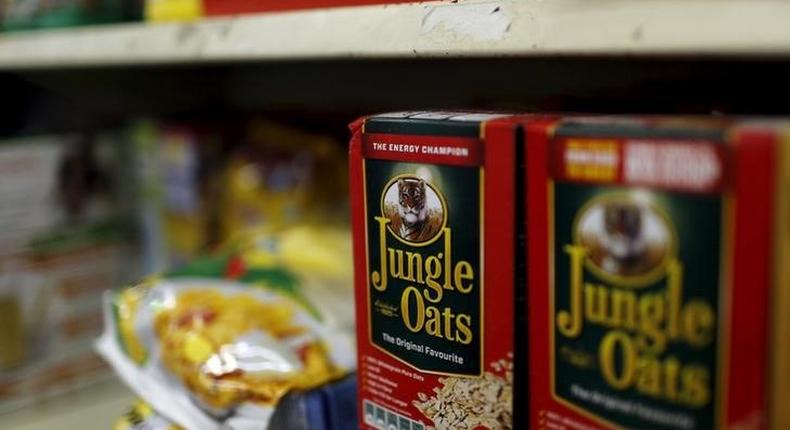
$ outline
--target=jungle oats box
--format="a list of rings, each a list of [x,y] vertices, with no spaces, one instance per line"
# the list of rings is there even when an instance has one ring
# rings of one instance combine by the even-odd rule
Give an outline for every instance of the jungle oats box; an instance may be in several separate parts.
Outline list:
[[[788,190],[788,153],[780,127],[714,120],[642,118],[568,119],[555,123],[534,123],[526,126],[526,178],[525,182],[527,258],[530,429],[638,428],[642,429],[787,428],[790,299]]]
[[[350,153],[350,164],[355,268],[360,428],[366,430],[483,429],[498,430],[514,428],[512,419],[515,287],[516,209],[517,125],[505,116],[432,112],[408,112],[370,117],[351,126],[354,132]]]

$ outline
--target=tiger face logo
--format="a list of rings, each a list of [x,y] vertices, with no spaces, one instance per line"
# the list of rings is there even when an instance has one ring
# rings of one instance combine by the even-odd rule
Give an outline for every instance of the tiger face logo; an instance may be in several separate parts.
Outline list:
[[[646,264],[649,260],[648,256],[649,246],[643,227],[643,214],[641,208],[633,204],[628,204],[613,202],[604,205],[604,234],[600,236],[601,246],[605,252],[605,257],[601,258],[601,266],[608,271],[620,274],[637,273],[644,270],[641,266]]]
[[[675,244],[673,229],[668,220],[654,205],[639,200],[627,194],[605,195],[591,202],[580,212],[575,229],[576,242],[584,246],[588,251],[587,267],[607,279],[629,284],[646,284],[656,279],[662,272],[667,259],[673,257]]]
[[[444,211],[443,202],[435,188],[424,179],[413,176],[400,176],[385,189],[383,207],[384,216],[390,219],[389,229],[400,238],[410,242],[419,243],[427,242],[437,236],[444,224]]]
[[[398,199],[398,213],[402,221],[403,237],[408,238],[421,228],[427,216],[427,211],[425,201],[425,181],[422,179],[399,179],[397,182],[399,201]]]

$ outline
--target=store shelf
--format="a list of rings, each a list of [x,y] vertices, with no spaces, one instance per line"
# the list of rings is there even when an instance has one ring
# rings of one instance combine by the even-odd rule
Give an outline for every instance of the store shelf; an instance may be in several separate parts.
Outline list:
[[[195,63],[230,60],[300,59],[370,57],[583,54],[703,54],[733,56],[782,56],[790,54],[790,2],[759,0],[749,1],[713,0],[698,2],[679,0],[589,2],[584,0],[507,0],[491,1],[461,0],[456,3],[433,2],[253,15],[174,24],[129,24],[4,35],[0,37],[0,69],[72,66],[165,63]]]
[[[81,429],[86,430],[104,430],[109,429],[122,413],[133,404],[135,397],[131,391],[115,380],[100,383],[87,387],[66,395],[61,395],[39,404],[27,407],[12,413],[0,416],[0,428],[19,430]]]

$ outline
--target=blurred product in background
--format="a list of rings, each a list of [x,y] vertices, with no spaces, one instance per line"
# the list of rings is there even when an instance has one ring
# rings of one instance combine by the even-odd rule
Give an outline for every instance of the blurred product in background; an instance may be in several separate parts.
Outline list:
[[[136,277],[135,250],[130,240],[131,223],[120,195],[125,170],[120,163],[123,146],[115,133],[20,138],[0,143],[0,272],[0,411],[8,410],[108,376],[107,369],[91,350],[92,341],[101,331],[101,291]]]
[[[207,16],[244,14],[247,13],[281,11],[286,10],[318,8],[341,7],[394,3],[405,3],[409,0],[291,0],[289,1],[277,0],[203,0],[204,9]]]
[[[239,241],[238,249],[243,250],[245,264],[254,267],[281,267],[293,274],[297,278],[301,292],[323,310],[328,323],[352,334],[354,333],[353,272],[350,227],[346,224],[337,222],[324,225],[317,223],[297,225],[290,227],[265,231],[252,232]]]
[[[105,307],[105,332],[97,343],[97,349],[114,368],[123,381],[162,415],[185,428],[217,429],[224,425],[233,428],[265,428],[281,398],[290,391],[316,388],[338,379],[355,369],[355,357],[352,332],[338,325],[330,310],[303,288],[297,275],[270,260],[261,265],[255,264],[261,259],[245,255],[251,250],[243,248],[217,257],[200,259],[163,277],[157,277],[108,297]]]
[[[347,224],[348,207],[345,150],[341,144],[327,137],[310,134],[288,127],[261,120],[252,120],[246,123],[206,124],[141,122],[132,127],[130,136],[134,144],[144,252],[144,271],[153,273],[179,266],[228,242],[241,240],[250,232],[305,225],[343,226]],[[246,130],[238,138],[233,129]]]
[[[570,421],[580,428],[786,429],[790,423],[787,405],[790,391],[788,336],[790,332],[790,270],[788,263],[790,136],[787,123],[718,117],[569,117],[557,122],[527,124],[526,144],[527,278],[528,329],[530,426],[551,428]]]
[[[139,121],[127,131],[133,150],[136,201],[145,273],[160,273],[137,285],[107,296],[104,311],[105,330],[96,347],[127,385],[146,402],[135,405],[116,425],[123,429],[131,424],[210,429],[226,425],[235,428],[262,428],[276,412],[280,423],[300,417],[305,426],[305,416],[288,411],[292,408],[308,409],[314,422],[353,422],[354,408],[346,410],[348,417],[326,409],[330,402],[354,405],[353,381],[333,383],[355,369],[350,230],[348,225],[346,158],[344,146],[329,138],[258,119],[247,121]],[[278,406],[280,399],[290,393],[284,409]]]
[[[306,222],[333,223],[347,223],[348,206],[346,157],[345,147],[329,138],[310,134],[264,121],[258,120],[250,123],[247,134],[242,143],[234,149],[224,171],[220,221],[223,238],[232,238],[261,227],[289,226]]]
[[[152,407],[177,423],[240,421],[266,421],[280,397],[293,390],[314,388],[354,370],[353,347],[342,348],[340,358],[322,351],[353,343],[353,311],[345,147],[332,139],[261,120],[177,120],[136,121],[118,131],[19,138],[0,143],[0,338],[0,413],[107,377],[111,372],[91,348],[105,321],[109,323],[102,350],[106,357],[109,344],[113,366]],[[291,367],[270,386],[259,384],[269,371],[239,375],[233,389],[212,394],[212,376],[202,373],[200,362],[213,356],[221,365],[230,365],[222,354],[237,352],[263,348],[264,355],[250,365],[268,366],[268,360]],[[113,296],[102,317],[102,292],[128,283],[146,273],[168,273]],[[152,305],[164,296],[177,308],[178,323],[164,325],[163,309]],[[217,329],[199,329],[187,321],[216,324]],[[146,409],[138,405],[134,411],[144,417]],[[184,282],[197,288],[174,287]],[[187,406],[171,402],[180,397]],[[150,386],[171,388],[150,391]]]
[[[203,15],[203,2],[200,0],[145,0],[144,7],[144,20],[151,22],[184,21],[189,21],[201,18]]]
[[[9,31],[70,27],[143,20],[150,22],[165,22],[192,21],[211,16],[220,16],[305,9],[342,7],[394,3],[406,3],[407,0],[205,0],[1,0],[0,5],[0,16],[2,16],[2,30]]]
[[[325,386],[304,392],[292,392],[283,397],[269,422],[268,429],[297,430],[344,430],[353,428],[356,423],[356,379],[353,375]],[[138,400],[121,415],[114,424],[111,430],[181,430],[182,428],[160,414],[156,410],[143,400]]]
[[[181,430],[182,428],[174,424],[166,418],[157,413],[149,404],[142,400],[137,400],[133,405],[129,407],[121,417],[112,425],[112,430]]]
[[[0,4],[0,15],[2,15],[2,29],[8,31],[68,27],[136,20],[140,17],[140,3],[136,0],[3,0]]]
[[[159,272],[168,268],[184,264],[216,242],[217,231],[212,224],[212,212],[217,206],[212,188],[217,186],[223,156],[219,147],[221,141],[216,135],[189,125],[160,125],[156,123],[143,121],[136,124],[130,129],[130,139],[133,143],[135,160],[135,175],[143,243],[144,269],[146,273]]]

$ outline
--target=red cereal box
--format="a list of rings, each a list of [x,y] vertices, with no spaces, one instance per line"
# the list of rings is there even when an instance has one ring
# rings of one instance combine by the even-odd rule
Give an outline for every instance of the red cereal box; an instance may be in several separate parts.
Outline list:
[[[517,125],[509,116],[434,112],[410,112],[369,117],[352,125],[354,134],[350,152],[350,165],[356,287],[360,429],[480,429],[501,430],[514,428],[512,407],[514,348],[517,227],[516,217]]]
[[[557,122],[532,122],[526,126],[525,175],[528,349],[529,429],[595,429],[606,428],[696,429],[719,428],[755,429],[788,427],[789,359],[787,340],[790,333],[789,218],[788,152],[780,127],[719,119],[657,118],[570,118]]]

